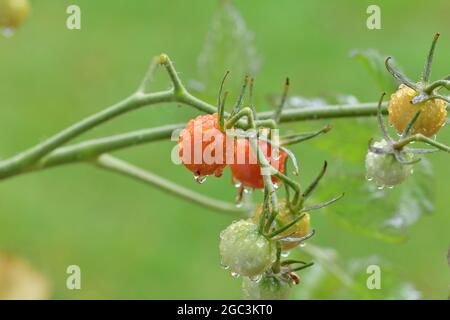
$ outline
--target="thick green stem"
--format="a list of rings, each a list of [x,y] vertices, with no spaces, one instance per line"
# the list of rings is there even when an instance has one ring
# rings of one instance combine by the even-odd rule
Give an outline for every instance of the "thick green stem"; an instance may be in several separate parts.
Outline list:
[[[93,122],[86,119],[23,153],[0,163],[0,180],[22,173],[80,161],[85,161],[104,152],[108,152],[144,143],[170,138],[174,130],[181,128],[184,124],[176,124],[136,131],[114,136],[91,140],[67,147],[55,148],[67,141],[87,130],[91,127]],[[315,111],[314,120],[343,117],[370,116],[376,115],[377,109],[377,103],[367,103],[353,106],[334,106],[306,109],[294,109],[284,110],[281,116],[281,122],[310,120]],[[192,106],[203,112],[212,113],[216,111],[215,107],[189,94],[184,94],[181,98],[177,97],[175,101]],[[146,103],[151,103],[164,98],[160,95],[145,95]],[[257,115],[269,120],[272,113],[262,112]],[[167,101],[172,101],[176,98],[166,96]],[[335,113],[338,108],[341,113]],[[159,98],[152,101],[154,96]],[[100,117],[96,115],[89,118]],[[170,91],[165,93],[169,95]],[[86,122],[91,125],[85,125]]]
[[[445,88],[449,90],[450,90],[450,80],[438,80],[432,83],[424,89],[424,92],[430,95],[432,94],[435,89],[441,88]]]
[[[225,124],[226,129],[230,129],[235,126],[235,124],[239,121],[244,117],[246,117],[247,118],[247,122],[246,129],[251,128],[256,129],[255,122],[254,123],[253,113],[251,109],[252,108],[247,107],[240,110],[232,116],[226,121],[226,126]]]
[[[38,160],[60,146],[92,128],[122,114],[149,104],[155,104],[165,102],[170,102],[174,100],[174,96],[172,91],[164,91],[158,93],[142,95],[133,95],[126,99],[69,127],[39,144],[9,159],[0,162],[0,179],[8,177],[18,173],[26,169]]]
[[[283,123],[310,120],[317,120],[337,118],[348,118],[361,117],[376,116],[377,112],[377,103],[373,102],[369,103],[363,103],[351,105],[341,105],[327,106],[312,108],[295,108],[283,110],[279,121]],[[272,117],[273,113],[271,112],[258,113],[258,119],[268,119]],[[387,114],[386,103],[384,103],[382,110],[383,114]]]
[[[271,200],[271,214],[266,225],[265,230],[267,232],[275,219],[279,211],[278,196],[277,198],[276,192],[271,176],[268,171],[274,170],[273,169],[259,146],[255,136],[254,138],[249,138],[249,142],[252,150],[257,155],[257,159],[259,164],[261,168],[261,174],[263,178],[265,191]]]
[[[400,140],[393,144],[394,149],[399,150],[400,150],[408,144],[412,142],[421,142],[426,143],[439,149],[446,152],[450,153],[450,147],[436,141],[421,134],[415,134],[404,139]]]
[[[35,170],[76,162],[85,161],[92,159],[104,153],[110,152],[122,149],[165,139],[172,133],[177,130],[183,128],[185,124],[176,124],[172,125],[168,125],[155,128],[145,129],[117,135],[86,141],[73,145],[59,148],[41,159],[31,168]]]

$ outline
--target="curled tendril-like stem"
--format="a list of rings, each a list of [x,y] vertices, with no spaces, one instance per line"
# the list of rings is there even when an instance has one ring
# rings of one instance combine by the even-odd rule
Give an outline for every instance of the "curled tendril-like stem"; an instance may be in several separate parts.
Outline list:
[[[241,91],[232,110],[231,115],[235,115],[240,110],[245,94],[247,87],[249,83],[249,77],[246,75],[244,79],[244,80]]]
[[[226,79],[228,76],[230,72],[226,71],[225,75],[223,77],[219,88],[217,105],[218,111],[218,116],[219,128],[223,130],[224,128],[224,114],[225,104],[228,93],[229,92],[225,92],[225,93],[222,100],[222,93]]]
[[[417,104],[436,99],[440,99],[450,103],[450,98],[446,96],[438,94],[437,91],[443,88],[450,90],[450,81],[449,77],[429,83],[429,79],[431,74],[433,59],[436,45],[440,35],[441,34],[437,33],[434,36],[424,67],[422,74],[421,81],[416,84],[408,78],[391,64],[391,57],[388,57],[385,62],[387,70],[392,74],[394,78],[415,91],[419,94],[410,102],[413,104]]]
[[[326,172],[328,165],[327,161],[324,161],[323,167],[322,168],[318,175],[313,181],[306,189],[302,194],[299,202],[298,207],[301,207],[306,199],[311,195],[318,185],[321,179],[322,179]]]
[[[295,268],[291,269],[290,272],[297,272],[304,269],[308,268],[314,265],[314,262],[310,262],[312,263],[309,263],[305,265]]]
[[[425,64],[423,73],[422,74],[422,82],[427,83],[431,74],[433,58],[436,45],[440,35],[440,33],[436,33],[434,36]]]
[[[421,110],[417,111],[413,118],[410,121],[401,135],[402,140],[403,139],[407,137],[411,134],[411,132],[421,113]]]
[[[277,237],[274,239],[278,240],[282,240],[286,242],[303,242],[312,238],[316,233],[315,229],[313,229],[310,233],[303,237],[292,237],[293,233],[289,234],[290,235]]]
[[[415,92],[419,90],[416,84],[404,75],[397,69],[391,64],[392,57],[387,57],[385,61],[385,65],[387,69],[395,79],[404,84],[410,88],[415,90]]]
[[[290,83],[290,79],[288,78],[286,78],[283,93],[280,102],[280,103],[277,109],[274,114],[274,117],[273,117],[276,123],[279,123],[280,121],[282,112],[286,103],[286,101],[288,94]]]
[[[309,212],[311,211],[320,209],[332,204],[333,203],[341,199],[345,194],[346,193],[342,193],[342,194],[327,201],[323,203],[307,207],[301,209],[300,212]]]
[[[276,230],[266,236],[269,238],[273,238],[278,235],[288,230],[298,222],[304,218],[305,216],[305,214],[303,214],[294,219],[292,221]]]

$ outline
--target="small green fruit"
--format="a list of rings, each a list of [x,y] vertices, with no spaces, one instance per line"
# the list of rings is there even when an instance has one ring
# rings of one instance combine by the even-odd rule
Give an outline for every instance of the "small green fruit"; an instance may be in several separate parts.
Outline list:
[[[396,185],[404,181],[412,172],[412,165],[406,165],[398,162],[393,154],[379,154],[369,151],[367,154],[365,163],[366,167],[366,174],[368,179],[373,180],[380,186],[391,186]],[[383,148],[387,146],[387,143],[384,139],[379,142],[376,142],[372,145],[377,148]],[[405,154],[408,160],[412,158],[412,154]]]
[[[257,225],[249,220],[241,220],[233,223],[223,231],[221,232],[220,253],[223,265],[229,268],[231,272],[237,275],[241,275],[250,277],[254,277],[261,274],[270,267],[276,258],[276,248],[275,243],[259,233]]]
[[[284,300],[288,299],[291,291],[291,287],[289,283],[284,280],[272,275],[263,275],[259,281],[255,281],[247,277],[243,279],[243,284],[242,288],[244,297],[244,299],[251,300]]]

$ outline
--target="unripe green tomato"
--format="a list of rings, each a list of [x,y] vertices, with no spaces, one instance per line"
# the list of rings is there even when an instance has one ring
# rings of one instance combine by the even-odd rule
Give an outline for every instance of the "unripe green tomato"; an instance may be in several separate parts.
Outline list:
[[[304,217],[288,229],[280,234],[279,235],[280,237],[297,238],[302,238],[308,235],[310,231],[310,216],[308,213],[304,213]],[[279,228],[288,224],[300,215],[300,213],[297,215],[292,214],[286,204],[284,200],[281,200],[279,204],[280,210],[276,218],[276,222]],[[283,251],[286,251],[294,248],[301,244],[301,241],[285,241],[281,240],[281,247]],[[255,223],[258,223],[261,215],[263,211],[263,204],[260,204],[256,209],[252,218]]]
[[[30,11],[30,5],[28,0],[0,0],[0,26],[8,28],[16,28],[22,25],[25,20],[28,16]]]
[[[275,276],[269,275],[263,275],[259,281],[254,281],[247,277],[243,279],[243,283],[242,287],[244,299],[251,300],[288,300],[291,290],[291,286],[285,281]]]
[[[232,273],[249,277],[254,277],[261,274],[270,267],[276,258],[276,246],[274,241],[268,239],[258,232],[258,225],[249,220],[241,220],[233,223],[221,232],[220,251],[222,265],[229,268]]]
[[[412,165],[405,165],[397,161],[393,154],[377,154],[369,150],[367,154],[365,163],[366,167],[366,175],[369,180],[374,180],[380,187],[389,186],[394,186],[404,181],[412,172]],[[379,142],[375,142],[373,146],[377,148],[382,148],[388,145],[384,139]],[[412,154],[406,154],[408,160],[412,159]]]

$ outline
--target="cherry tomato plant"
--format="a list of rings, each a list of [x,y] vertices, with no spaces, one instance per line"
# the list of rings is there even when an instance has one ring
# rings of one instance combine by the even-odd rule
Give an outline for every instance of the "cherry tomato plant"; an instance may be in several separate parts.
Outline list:
[[[332,105],[304,108],[286,108],[290,81],[286,79],[281,95],[276,100],[275,110],[260,112],[254,101],[254,79],[246,75],[236,101],[230,103],[226,89],[227,77],[234,70],[226,71],[221,83],[215,84],[218,88],[217,101],[212,103],[193,94],[184,83],[169,56],[163,53],[153,58],[143,80],[132,94],[123,100],[80,121],[24,151],[0,161],[0,180],[4,183],[17,176],[76,163],[83,163],[146,183],[216,212],[226,213],[238,218],[221,232],[219,248],[222,266],[234,276],[243,276],[243,297],[251,299],[287,299],[293,287],[301,284],[300,272],[318,264],[330,271],[346,286],[354,288],[354,283],[333,260],[328,259],[323,249],[312,246],[302,247],[317,231],[313,228],[315,211],[333,205],[345,195],[351,197],[344,184],[339,185],[340,191],[321,201],[315,195],[316,189],[328,187],[321,182],[329,167],[334,167],[333,159],[319,159],[323,164],[313,180],[304,186],[297,155],[290,149],[293,144],[306,143],[312,139],[325,139],[332,133],[330,124],[310,132],[284,132],[283,125],[290,122],[321,120],[331,121],[337,118],[375,118],[383,139],[370,141],[365,161],[367,179],[380,189],[393,187],[414,178],[414,169],[427,153],[450,152],[450,147],[439,141],[437,135],[446,123],[449,98],[444,91],[450,89],[450,77],[430,81],[432,63],[439,34],[435,34],[420,80],[416,84],[394,67],[390,56],[385,60],[386,72],[399,82],[399,87],[392,95],[388,103],[384,102],[385,93],[377,102]],[[206,196],[111,155],[115,151],[169,139],[177,131],[176,153],[182,164],[192,173],[196,182],[202,184],[209,175],[220,179],[224,170],[229,167],[233,181],[222,181],[227,185],[238,188],[236,203]],[[181,124],[171,124],[68,144],[84,133],[134,110],[171,103],[182,104],[196,109],[200,115]],[[0,1],[7,10],[0,11],[0,23],[5,27],[18,27],[28,15],[27,2],[19,2],[21,7],[11,6],[12,1]],[[153,92],[151,88],[153,78],[160,67],[164,69],[171,83],[170,89]],[[259,189],[263,195],[262,203],[254,204],[248,194]],[[386,125],[385,115],[399,136],[395,139]],[[293,258],[286,256],[292,251],[301,256]],[[421,148],[411,146],[416,142],[424,144]],[[204,158],[205,153],[209,153],[210,159]]]

